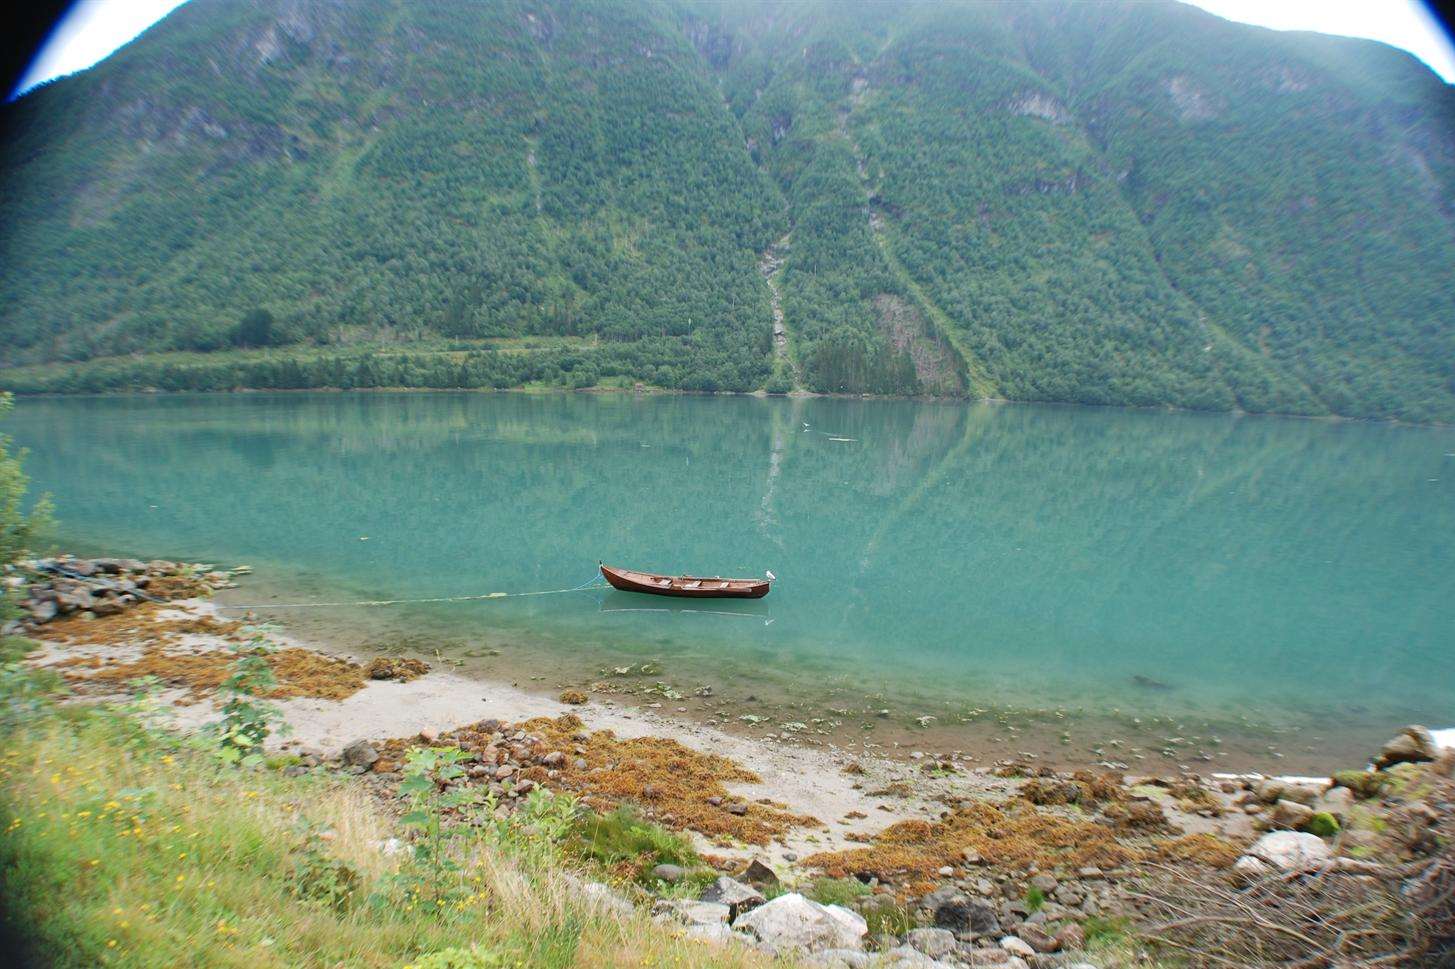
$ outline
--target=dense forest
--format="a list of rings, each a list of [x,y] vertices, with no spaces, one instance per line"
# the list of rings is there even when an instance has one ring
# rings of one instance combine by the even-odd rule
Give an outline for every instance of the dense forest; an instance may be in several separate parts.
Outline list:
[[[0,152],[0,385],[22,392],[335,386],[578,387],[644,384],[683,389],[925,394],[1455,421],[1455,91],[1410,55],[1377,43],[1245,27],[1175,3],[1116,4],[723,0],[501,0],[486,4],[192,0],[95,68],[41,87],[3,108],[9,139]],[[774,347],[774,309],[781,311],[785,342]]]

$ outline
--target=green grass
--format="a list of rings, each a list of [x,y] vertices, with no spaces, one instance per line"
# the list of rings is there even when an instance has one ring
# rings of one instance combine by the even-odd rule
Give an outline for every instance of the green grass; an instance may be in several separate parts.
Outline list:
[[[908,907],[901,905],[895,905],[884,908],[871,909],[863,913],[868,926],[868,936],[872,938],[881,935],[901,936],[917,926],[918,922]]]
[[[682,939],[638,914],[624,916],[583,895],[567,875],[573,869],[589,872],[567,846],[539,837],[529,827],[486,825],[451,843],[455,867],[446,874],[449,904],[431,911],[410,888],[411,853],[381,850],[390,837],[407,837],[380,804],[349,778],[312,775],[289,779],[274,771],[230,769],[191,739],[149,729],[119,710],[77,706],[16,707],[18,684],[38,681],[12,664],[3,679],[4,753],[0,755],[0,878],[7,888],[6,914],[43,963],[55,966],[381,967],[392,966],[753,966],[765,961],[748,952],[713,949]],[[603,859],[622,856],[639,847],[663,852],[671,837],[642,825],[602,821],[596,843]],[[9,639],[0,646],[11,657],[23,647]]]
[[[674,864],[689,870],[701,865],[700,858],[685,839],[643,819],[631,808],[621,807],[608,814],[592,816],[579,826],[571,841],[571,848],[580,855],[604,868],[641,881],[649,880],[651,869],[660,864]]]
[[[849,907],[856,901],[871,894],[871,890],[864,884],[853,878],[820,878],[811,882],[801,893],[807,897],[824,905],[833,904]]]
[[[1099,916],[1091,916],[1081,924],[1088,943],[1094,942],[1098,940],[1109,941],[1115,941],[1123,938],[1127,935],[1128,920],[1124,918],[1110,918]]]
[[[0,637],[0,664],[6,664],[18,662],[31,650],[35,648],[36,643],[23,637],[15,636]]]

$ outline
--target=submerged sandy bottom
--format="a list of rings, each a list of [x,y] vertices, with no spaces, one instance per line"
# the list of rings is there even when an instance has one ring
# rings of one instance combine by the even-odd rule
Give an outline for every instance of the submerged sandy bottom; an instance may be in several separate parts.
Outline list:
[[[909,684],[888,674],[871,682],[834,671],[775,667],[770,658],[646,643],[631,647],[552,640],[547,632],[492,624],[490,613],[477,611],[479,622],[419,613],[405,607],[271,609],[258,603],[336,598],[336,590],[251,578],[216,599],[221,615],[262,620],[317,649],[343,655],[416,655],[481,683],[504,684],[553,696],[565,688],[585,690],[594,698],[714,728],[720,733],[798,747],[819,747],[862,756],[900,758],[915,750],[956,754],[977,765],[1017,758],[1059,768],[1095,767],[1138,773],[1327,773],[1365,757],[1398,727],[1364,722],[1355,716],[1311,727],[1294,716],[1277,723],[1251,710],[1204,711],[1154,680],[1141,689],[1144,699],[1138,706],[1089,694],[1077,705],[1044,702],[991,690],[971,701],[935,683]]]

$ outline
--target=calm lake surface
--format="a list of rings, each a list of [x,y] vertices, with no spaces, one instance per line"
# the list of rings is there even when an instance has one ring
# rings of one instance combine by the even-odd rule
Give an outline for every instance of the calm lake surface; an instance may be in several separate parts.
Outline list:
[[[601,691],[799,742],[973,750],[987,759],[1028,751],[1055,761],[1321,770],[1360,758],[1405,722],[1455,723],[1455,430],[1037,406],[872,401],[441,393],[280,395],[21,400],[8,423],[37,488],[55,495],[66,547],[255,567],[227,602],[268,605],[558,590],[591,580],[597,559],[653,570],[780,577],[766,600],[689,603],[609,591],[387,607],[259,610],[292,630],[365,649],[434,654],[541,689],[597,682]]]

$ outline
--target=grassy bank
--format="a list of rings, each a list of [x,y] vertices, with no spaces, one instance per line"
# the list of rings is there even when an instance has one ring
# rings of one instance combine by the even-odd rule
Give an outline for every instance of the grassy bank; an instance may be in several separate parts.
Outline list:
[[[429,844],[428,828],[405,824],[351,778],[329,775],[285,776],[277,762],[251,769],[226,765],[201,741],[147,726],[138,708],[56,705],[47,696],[56,684],[11,663],[3,672],[4,755],[0,757],[0,858],[9,934],[25,941],[38,964],[59,966],[417,966],[459,969],[501,966],[755,966],[766,962],[754,953],[708,947],[650,922],[646,915],[582,890],[575,871],[591,872],[588,854],[619,864],[634,849],[654,860],[655,842],[638,826],[583,819],[559,798],[508,823],[482,825],[449,842],[438,858],[416,853],[391,837]],[[24,642],[8,640],[12,660]]]
[[[475,340],[426,340],[403,343],[362,343],[339,346],[296,345],[266,349],[140,354],[0,369],[0,388],[20,395],[125,392],[210,392],[243,389],[277,390],[402,388],[419,389],[476,389],[628,387],[638,384],[689,391],[751,391],[763,386],[768,373],[754,364],[743,364],[722,351],[681,338],[659,337],[620,342],[578,337],[518,337]]]

